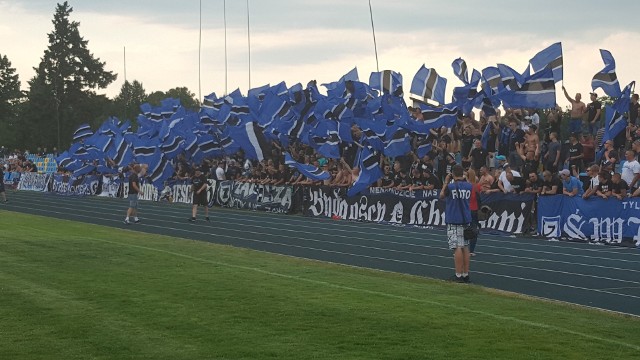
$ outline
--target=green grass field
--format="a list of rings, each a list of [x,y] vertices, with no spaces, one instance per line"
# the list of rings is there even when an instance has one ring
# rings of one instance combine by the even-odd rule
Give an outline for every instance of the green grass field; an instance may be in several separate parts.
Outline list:
[[[418,359],[636,359],[640,351],[639,339],[640,319],[500,293],[472,285],[451,284],[442,281],[309,261],[219,245],[0,211],[0,359]]]

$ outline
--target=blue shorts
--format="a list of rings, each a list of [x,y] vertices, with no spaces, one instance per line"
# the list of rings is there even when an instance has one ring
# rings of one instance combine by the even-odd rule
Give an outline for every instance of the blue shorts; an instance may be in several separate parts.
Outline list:
[[[129,208],[136,209],[137,209],[138,205],[138,194],[129,194],[128,196],[129,204]]]
[[[582,125],[582,119],[580,118],[572,118],[570,121],[569,126],[569,130],[570,134],[578,133],[579,134],[583,132]]]

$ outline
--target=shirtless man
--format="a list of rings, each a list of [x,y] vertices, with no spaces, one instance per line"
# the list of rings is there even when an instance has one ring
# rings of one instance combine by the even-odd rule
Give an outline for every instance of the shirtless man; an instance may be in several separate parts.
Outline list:
[[[533,151],[535,152],[539,147],[539,140],[538,131],[537,133],[538,128],[537,125],[532,124],[526,132],[525,137],[526,151]]]
[[[575,99],[572,99],[569,95],[565,87],[562,86],[565,96],[571,104],[571,109],[570,114],[571,118],[569,126],[569,133],[582,133],[582,118],[586,110],[586,106],[581,100],[581,94],[579,93],[575,94]]]

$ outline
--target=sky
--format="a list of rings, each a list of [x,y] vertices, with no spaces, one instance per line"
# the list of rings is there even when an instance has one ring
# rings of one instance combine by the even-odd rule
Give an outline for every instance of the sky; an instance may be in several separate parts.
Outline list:
[[[319,84],[335,81],[356,66],[361,80],[367,82],[371,72],[377,70],[368,0],[180,0],[69,0],[73,10],[71,20],[80,22],[80,34],[89,41],[88,49],[106,65],[106,69],[118,74],[117,80],[108,87],[96,91],[112,98],[117,95],[125,79],[124,49],[126,48],[126,80],[139,80],[148,92],[185,86],[198,96],[215,92],[219,96],[239,88],[245,95],[249,88],[286,81],[288,86],[316,79]],[[450,62],[459,57],[465,59],[469,68],[481,69],[501,62],[522,71],[535,53],[556,42],[562,42],[564,61],[564,84],[571,95],[580,92],[587,100],[592,76],[604,67],[598,49],[608,49],[616,60],[618,78],[622,87],[640,77],[640,0],[621,0],[609,2],[586,0],[579,1],[547,0],[528,1],[496,0],[482,2],[469,0],[445,1],[421,0],[371,0],[380,70],[393,70],[403,74],[405,93],[410,88],[411,80],[422,64],[436,69],[440,75],[448,79],[447,99],[454,87],[463,85],[453,74]],[[57,1],[41,0],[0,0],[0,55],[6,55],[19,74],[23,90],[28,90],[27,81],[32,78],[48,44],[47,34],[53,31],[52,21]],[[202,4],[202,44],[199,64],[200,4]],[[558,84],[557,102],[563,107],[568,105]],[[226,16],[227,69],[225,77],[225,12]]]

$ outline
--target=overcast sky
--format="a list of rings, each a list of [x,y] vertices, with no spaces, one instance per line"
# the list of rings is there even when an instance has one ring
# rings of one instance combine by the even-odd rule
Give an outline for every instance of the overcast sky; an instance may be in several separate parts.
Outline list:
[[[403,73],[405,90],[409,88],[413,76],[423,63],[448,79],[447,92],[449,99],[453,87],[463,85],[452,73],[451,62],[458,57],[465,59],[470,68],[480,69],[501,62],[521,71],[536,52],[555,42],[562,41],[564,54],[564,83],[571,94],[591,92],[590,79],[603,67],[598,48],[610,50],[617,62],[617,72],[622,88],[631,81],[640,79],[640,0],[584,1],[541,0],[525,2],[501,0],[484,1],[372,0],[380,70],[389,69]],[[251,87],[286,81],[288,86],[316,79],[320,83],[334,81],[354,67],[358,68],[361,81],[367,82],[370,74],[376,67],[368,0],[249,0],[251,55]],[[118,79],[106,89],[97,91],[114,97],[124,82],[123,48],[126,47],[127,81],[139,80],[148,93],[185,85],[198,96],[198,68],[199,0],[72,0],[72,20],[80,22],[80,33],[89,42],[89,50],[107,64],[107,69],[118,74]],[[52,20],[57,1],[39,0],[0,0],[0,54],[7,56],[17,70],[24,90],[48,44],[47,34],[53,30]],[[224,20],[223,0],[202,0],[202,37],[201,68],[202,96],[213,92],[225,94]],[[247,40],[247,0],[226,0],[228,77],[227,93],[239,87],[244,94],[249,87],[249,54]],[[562,105],[569,104],[559,92],[557,101]]]

